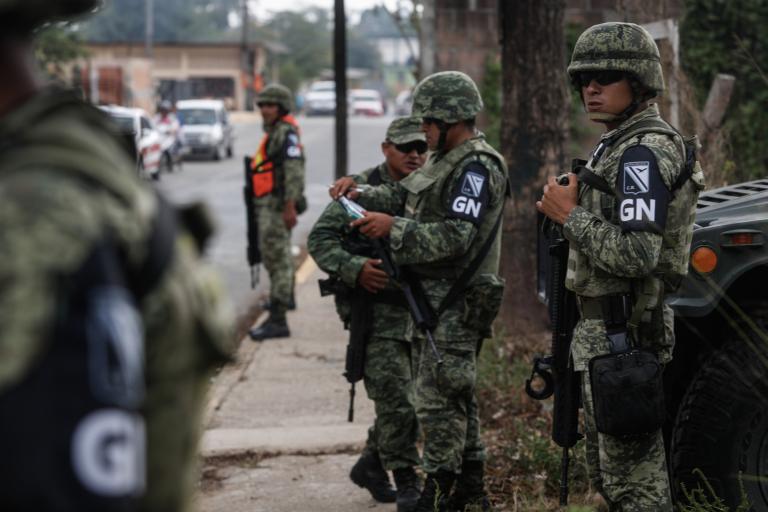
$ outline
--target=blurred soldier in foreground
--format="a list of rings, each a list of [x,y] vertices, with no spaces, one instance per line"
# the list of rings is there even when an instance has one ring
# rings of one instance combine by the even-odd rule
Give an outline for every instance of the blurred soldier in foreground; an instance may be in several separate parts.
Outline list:
[[[350,344],[362,345],[354,348],[364,351],[364,382],[368,396],[374,402],[376,413],[374,425],[370,428],[365,451],[352,469],[350,477],[357,484],[368,489],[376,500],[384,502],[397,501],[399,512],[411,511],[419,497],[419,481],[414,469],[420,460],[415,444],[418,436],[418,426],[413,404],[413,393],[410,339],[407,335],[410,313],[403,293],[392,285],[387,274],[381,268],[380,256],[368,238],[349,227],[352,219],[339,203],[331,202],[318,220],[309,236],[308,249],[320,268],[330,274],[341,319],[350,331]],[[398,182],[423,165],[426,157],[427,144],[418,118],[401,118],[391,122],[382,146],[385,162],[354,177],[356,183],[377,186]],[[396,496],[385,470],[393,471],[397,489]]]
[[[44,23],[83,13],[97,6],[94,0],[0,0],[0,207],[0,379],[0,510],[120,511],[186,511],[198,477],[195,471],[202,405],[210,369],[228,359],[229,318],[222,309],[217,282],[200,261],[200,252],[211,229],[200,209],[178,213],[138,177],[115,127],[102,112],[59,90],[42,88],[36,79],[31,44],[33,29]]]
[[[282,85],[272,84],[263,89],[257,99],[263,120],[265,134],[252,160],[254,200],[257,219],[259,247],[261,251],[264,264],[270,279],[269,316],[263,324],[250,330],[250,336],[254,341],[291,336],[285,314],[293,301],[294,266],[290,244],[291,231],[297,223],[297,216],[307,208],[303,198],[304,180],[304,151],[299,139],[300,133],[298,123],[290,113],[292,109],[291,91]]]
[[[491,334],[491,326],[501,302],[503,282],[498,275],[501,216],[508,188],[506,167],[503,159],[475,128],[475,118],[483,106],[479,92],[471,78],[460,72],[451,71],[434,74],[424,79],[414,90],[413,115],[421,118],[428,145],[433,152],[424,168],[395,184],[365,191],[358,199],[370,211],[353,225],[370,238],[389,237],[393,260],[419,278],[434,311],[435,320],[429,334],[433,335],[437,351],[428,345],[426,332],[412,329],[416,383],[416,410],[425,438],[422,468],[428,474],[416,511],[463,510],[469,505],[491,510],[483,484],[485,449],[481,442],[476,394],[476,359],[482,340]],[[342,178],[331,192],[334,197],[346,193],[353,184]]]
[[[659,116],[658,106],[647,103],[664,89],[658,48],[650,35],[640,26],[628,23],[605,23],[589,28],[578,38],[568,70],[573,85],[580,93],[589,119],[606,125],[606,132],[588,160],[577,162],[574,173],[559,181],[551,177],[536,207],[561,226],[570,245],[565,286],[576,293],[581,318],[574,330],[571,353],[575,370],[582,373],[582,397],[586,423],[587,459],[593,484],[605,498],[611,511],[673,511],[661,427],[665,413],[661,380],[662,366],[671,359],[674,341],[672,310],[664,304],[664,295],[676,289],[686,272],[697,196],[703,185],[703,176],[695,158],[695,142],[685,140]]]

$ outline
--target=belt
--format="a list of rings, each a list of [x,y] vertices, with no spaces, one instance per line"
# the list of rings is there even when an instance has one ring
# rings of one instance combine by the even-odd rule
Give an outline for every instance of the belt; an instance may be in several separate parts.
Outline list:
[[[631,315],[631,304],[629,295],[625,294],[619,295],[609,295],[598,297],[591,297],[579,296],[577,301],[581,318],[586,319],[599,319],[604,321],[608,325],[620,325],[625,324]]]

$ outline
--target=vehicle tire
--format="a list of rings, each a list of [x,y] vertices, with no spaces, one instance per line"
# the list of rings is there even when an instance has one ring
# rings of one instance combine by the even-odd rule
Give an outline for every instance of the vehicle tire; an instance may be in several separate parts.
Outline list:
[[[233,148],[231,144],[227,147],[226,152],[226,157],[228,158],[232,158],[233,156]]]
[[[744,310],[754,323],[742,322],[738,324],[741,337],[734,332],[722,347],[707,360],[691,383],[681,403],[672,437],[670,460],[674,492],[679,501],[683,498],[681,483],[691,490],[702,484],[700,477],[692,472],[698,468],[709,481],[718,497],[722,498],[731,510],[735,510],[741,500],[742,484],[754,511],[768,511],[768,415],[768,336],[766,326],[768,319],[768,303],[762,302]]]
[[[220,161],[222,158],[222,149],[218,144],[214,149],[213,156],[213,160],[216,161]]]

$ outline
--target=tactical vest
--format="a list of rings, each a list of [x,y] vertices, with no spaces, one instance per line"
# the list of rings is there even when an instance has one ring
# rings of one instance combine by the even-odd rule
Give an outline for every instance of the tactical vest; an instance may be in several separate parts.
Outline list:
[[[144,399],[144,326],[137,309],[146,295],[157,286],[173,258],[176,235],[176,211],[161,199],[151,227],[142,244],[145,249],[142,260],[137,261],[135,248],[128,248],[111,232],[94,244],[82,266],[61,277],[52,292],[60,301],[41,355],[18,382],[0,393],[0,418],[14,418],[13,422],[0,421],[0,450],[6,463],[0,464],[0,508],[11,510],[34,510],[133,511],[145,490],[146,431],[141,411]],[[102,155],[79,152],[67,144],[17,149],[9,144],[0,149],[0,176],[49,168],[69,175],[93,188],[113,195],[115,200],[135,205],[138,186],[123,174],[103,169],[104,154],[119,155],[119,142],[104,136],[100,141],[82,140],[80,147],[95,147]],[[97,125],[104,122],[99,113],[82,106],[82,119]],[[72,140],[88,135],[82,130],[67,133]],[[128,161],[114,165],[129,169]]]
[[[472,138],[450,151],[438,160],[432,158],[417,172],[411,174],[399,182],[409,193],[405,205],[405,217],[420,222],[443,222],[449,218],[450,206],[448,186],[457,174],[464,170],[458,165],[471,155],[486,155],[498,163],[506,183],[508,172],[504,158],[496,151],[481,136]],[[498,197],[493,198],[493,190],[490,195],[496,202],[488,207],[483,221],[469,250],[458,258],[433,263],[409,265],[410,269],[421,277],[437,279],[456,279],[479,252],[483,242],[489,236],[504,205],[506,188]],[[489,252],[474,275],[488,273],[496,274],[498,270],[501,233],[500,229]]]
[[[664,294],[675,291],[687,272],[690,246],[693,232],[693,223],[699,191],[703,189],[703,173],[696,157],[697,141],[695,137],[686,139],[659,117],[654,116],[637,121],[626,129],[602,140],[593,152],[588,162],[578,161],[575,170],[583,187],[580,193],[582,198],[592,193],[591,212],[615,225],[619,224],[618,206],[620,202],[614,184],[603,179],[600,166],[607,152],[637,138],[637,144],[642,144],[642,135],[650,133],[662,134],[672,139],[679,149],[681,157],[680,171],[669,187],[672,197],[668,207],[668,215],[658,263],[652,275],[643,279],[626,279],[616,276],[588,263],[587,258],[574,247],[570,248],[566,286],[579,294],[594,295],[588,287],[598,279],[606,284],[603,293],[635,293],[635,306],[647,310],[656,308],[661,302]],[[633,321],[637,322],[642,313],[638,311]]]

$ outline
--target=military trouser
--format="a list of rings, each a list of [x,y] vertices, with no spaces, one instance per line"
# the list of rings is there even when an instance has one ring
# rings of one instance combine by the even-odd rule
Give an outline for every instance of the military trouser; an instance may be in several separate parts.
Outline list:
[[[595,422],[590,380],[586,371],[581,373],[588,472],[592,485],[608,501],[610,512],[673,512],[662,432],[637,439],[625,440],[597,432]]]
[[[256,213],[258,220],[259,247],[262,254],[262,259],[270,280],[270,294],[271,314],[277,319],[284,319],[286,310],[291,298],[294,274],[294,264],[291,252],[291,231],[286,227],[282,217],[282,210],[277,210],[268,206],[257,206]]]
[[[400,340],[372,336],[366,346],[366,359],[364,371],[364,383],[368,396],[374,403],[376,415],[374,425],[369,428],[366,450],[378,451],[383,466],[387,470],[416,466],[421,463],[416,446],[418,434],[418,424],[413,404],[413,384],[411,362],[410,343]]]
[[[418,339],[413,342],[413,361],[416,378],[416,413],[424,434],[423,470],[429,474],[442,470],[460,474],[462,461],[485,461],[485,448],[480,439],[479,411],[476,395],[476,350],[452,349],[449,344],[437,343],[444,363],[438,367],[434,354],[425,339]]]

